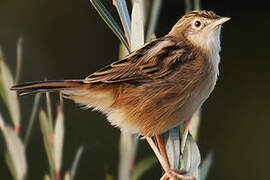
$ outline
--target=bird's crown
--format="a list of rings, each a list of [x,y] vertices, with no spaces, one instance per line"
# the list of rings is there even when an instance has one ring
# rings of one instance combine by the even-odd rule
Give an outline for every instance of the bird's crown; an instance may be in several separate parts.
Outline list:
[[[200,10],[196,10],[189,12],[182,18],[197,17],[201,17],[209,19],[219,19],[220,17],[220,16],[216,14],[212,11]]]

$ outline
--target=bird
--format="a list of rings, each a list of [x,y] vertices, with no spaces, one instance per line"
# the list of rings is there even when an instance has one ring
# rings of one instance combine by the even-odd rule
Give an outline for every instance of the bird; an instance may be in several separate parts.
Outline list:
[[[82,79],[68,80],[49,80],[28,82],[13,86],[10,90],[17,90],[19,95],[48,92],[59,92],[66,98],[80,104],[85,107],[102,112],[113,126],[119,127],[121,131],[132,133],[137,133],[146,138],[156,155],[167,176],[172,179],[176,177],[185,179],[185,176],[171,169],[161,154],[161,150],[157,148],[151,137],[158,137],[163,133],[190,118],[194,112],[200,108],[213,90],[219,75],[220,53],[221,47],[220,42],[221,26],[231,18],[226,17],[222,17],[216,14],[212,11],[200,10],[196,10],[187,13],[177,21],[168,34],[162,37],[153,40],[145,44],[140,48],[132,52],[125,57],[110,64]]]

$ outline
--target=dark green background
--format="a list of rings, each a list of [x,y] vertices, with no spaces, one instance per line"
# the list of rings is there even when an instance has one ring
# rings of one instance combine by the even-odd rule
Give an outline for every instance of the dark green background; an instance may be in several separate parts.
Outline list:
[[[232,17],[231,21],[225,24],[222,32],[221,73],[215,90],[203,107],[203,118],[200,129],[199,145],[203,158],[209,150],[213,150],[215,154],[209,180],[264,179],[269,179],[269,157],[270,147],[269,142],[270,116],[269,109],[270,91],[269,26],[269,11],[266,4],[261,1],[226,1],[204,0],[202,4],[203,9],[213,10],[220,15]],[[16,62],[16,41],[20,34],[24,39],[23,71],[21,82],[26,81],[47,79],[61,79],[82,78],[118,58],[118,40],[104,23],[87,0],[0,0],[0,42],[7,61],[14,71]],[[65,171],[69,168],[79,145],[83,144],[86,148],[81,161],[76,179],[104,179],[105,168],[117,176],[118,156],[119,130],[111,127],[102,114],[82,110],[70,101],[65,101],[65,120],[66,131],[63,162]],[[48,169],[44,148],[38,122],[34,127],[27,154],[28,158],[28,179],[41,179]],[[157,36],[161,36],[167,33],[173,25],[184,13],[184,5],[182,0],[166,0],[163,5],[157,31]],[[22,134],[25,131],[33,100],[33,96],[20,97],[22,112]],[[12,179],[3,159],[3,142],[1,139],[0,148],[0,179]],[[158,164],[141,179],[159,179],[161,172]],[[139,158],[152,154],[146,143],[142,140],[139,150]],[[8,118],[5,107],[0,102],[1,112],[7,120]],[[105,1],[106,7],[112,7],[111,0]],[[111,12],[117,17],[116,9],[110,8]],[[57,96],[53,95],[55,105],[57,102]],[[45,99],[43,97],[42,101],[44,106]]]

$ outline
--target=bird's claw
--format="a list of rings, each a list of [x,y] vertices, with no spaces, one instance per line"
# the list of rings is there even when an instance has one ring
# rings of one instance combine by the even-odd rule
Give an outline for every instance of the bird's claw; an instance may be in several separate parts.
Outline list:
[[[186,174],[185,176],[186,172],[185,170],[173,169],[168,169],[165,173],[161,178],[160,180],[175,180],[179,179],[184,180],[196,180],[196,178],[192,176],[186,176]]]

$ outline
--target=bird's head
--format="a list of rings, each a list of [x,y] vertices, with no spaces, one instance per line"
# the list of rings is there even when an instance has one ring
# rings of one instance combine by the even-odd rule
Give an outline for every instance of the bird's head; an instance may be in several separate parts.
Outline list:
[[[183,16],[175,25],[172,29],[168,35],[175,36],[175,37],[184,38],[191,42],[193,45],[201,48],[206,50],[215,51],[219,51],[220,49],[220,35],[221,25],[229,20],[231,18],[225,17],[221,17],[215,14],[214,12],[210,11],[200,10],[202,11],[192,11]]]

